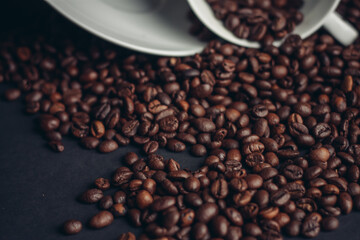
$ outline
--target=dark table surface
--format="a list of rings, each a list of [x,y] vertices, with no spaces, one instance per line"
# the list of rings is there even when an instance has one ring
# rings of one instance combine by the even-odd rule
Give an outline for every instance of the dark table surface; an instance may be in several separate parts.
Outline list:
[[[93,230],[86,227],[78,236],[65,236],[61,234],[59,227],[62,222],[70,218],[75,218],[85,222],[98,211],[96,205],[86,205],[79,203],[76,199],[82,191],[91,186],[93,180],[99,177],[109,177],[114,169],[121,165],[121,158],[127,151],[137,151],[136,146],[123,147],[112,153],[104,155],[97,152],[82,149],[74,139],[64,139],[65,151],[62,153],[54,153],[46,147],[46,143],[36,129],[35,116],[24,115],[21,99],[11,104],[0,100],[0,240],[44,239],[48,240],[53,239],[116,239],[122,232],[133,231],[138,233],[140,229],[135,229],[129,226],[124,219],[116,219],[112,225],[102,230]],[[15,0],[0,7],[0,36],[6,34],[6,29],[14,25],[21,25],[23,20],[31,21],[31,16],[36,12],[40,14],[53,11],[43,3],[33,6],[28,2]],[[360,213],[353,212],[347,216],[341,216],[339,229],[330,233],[322,233],[315,240],[338,240],[342,239],[355,240],[360,240]],[[167,158],[172,157],[180,162],[181,166],[192,169],[196,169],[204,159],[191,157],[187,152],[176,154],[163,150],[159,152]],[[0,95],[10,86],[2,84],[0,88]],[[295,240],[301,238],[291,238]]]

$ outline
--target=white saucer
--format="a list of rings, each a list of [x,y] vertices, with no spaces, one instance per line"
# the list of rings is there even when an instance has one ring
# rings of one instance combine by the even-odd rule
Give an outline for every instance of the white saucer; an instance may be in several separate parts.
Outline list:
[[[127,48],[151,54],[170,56],[185,56],[194,54],[202,51],[206,44],[200,41],[189,33],[191,23],[187,16],[189,9],[187,2],[183,0],[46,0],[49,4],[66,17],[83,28],[96,35],[109,41]]]

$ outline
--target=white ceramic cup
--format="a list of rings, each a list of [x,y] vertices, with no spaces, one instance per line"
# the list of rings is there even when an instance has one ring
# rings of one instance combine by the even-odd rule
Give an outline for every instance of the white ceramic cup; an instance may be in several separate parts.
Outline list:
[[[357,30],[353,27],[338,14],[334,11],[341,0],[305,0],[303,6],[300,10],[304,16],[303,22],[296,26],[293,34],[297,34],[304,38],[308,37],[316,31],[322,26],[323,26],[342,44],[346,46],[351,44],[358,36]],[[193,11],[206,27],[220,37],[232,43],[246,47],[257,48],[261,47],[258,42],[241,39],[236,37],[234,34],[224,27],[223,22],[215,18],[213,11],[206,0],[187,0]],[[279,46],[282,41],[275,41],[273,45]]]
[[[111,42],[136,51],[165,56],[183,56],[192,55],[201,51],[205,47],[206,43],[200,41],[188,32],[192,24],[187,17],[190,10],[186,0],[46,0],[50,5],[70,20],[81,27],[98,36]]]

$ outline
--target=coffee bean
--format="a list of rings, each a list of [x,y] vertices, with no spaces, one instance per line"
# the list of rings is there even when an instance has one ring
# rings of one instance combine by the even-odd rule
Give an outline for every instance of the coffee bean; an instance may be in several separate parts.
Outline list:
[[[301,222],[300,221],[292,220],[286,227],[286,233],[290,236],[294,237],[299,235],[300,233],[301,226]]]
[[[18,99],[21,95],[21,91],[19,89],[13,88],[14,89],[10,89],[6,90],[4,94],[4,98],[8,101],[14,101]]]
[[[160,129],[166,132],[173,132],[177,130],[179,126],[179,122],[177,118],[174,116],[171,116],[161,119],[159,123]]]
[[[95,203],[99,201],[103,196],[103,192],[101,190],[97,189],[93,188],[95,189],[90,189],[86,191],[81,195],[80,200],[86,203]]]
[[[303,176],[303,169],[295,165],[288,165],[283,169],[283,173],[285,177],[291,180],[298,180],[302,178]]]
[[[92,122],[92,123],[90,131],[93,136],[97,138],[101,138],[105,133],[105,128],[102,122],[100,121],[96,121]]]
[[[262,234],[262,230],[261,229],[257,224],[253,223],[248,223],[244,225],[243,229],[246,234],[251,236],[256,237],[260,236]]]
[[[287,190],[283,189],[281,189],[272,194],[271,198],[270,198],[272,203],[277,206],[282,206],[286,204],[290,199],[290,194]]]
[[[245,177],[246,183],[247,181],[248,188],[253,189],[257,189],[261,187],[263,183],[263,179],[259,175],[255,174],[250,174]]]
[[[224,216],[219,215],[219,216],[214,217],[211,223],[212,228],[211,229],[215,236],[221,237],[226,235],[228,231],[229,222],[228,222]]]
[[[191,154],[198,157],[205,156],[207,152],[207,151],[204,145],[200,144],[196,144],[192,146],[190,150]]]
[[[342,210],[342,213],[347,214],[349,214],[351,211],[353,207],[353,202],[351,197],[349,193],[345,192],[341,192],[343,193],[340,193],[339,200],[340,209]]]
[[[338,228],[339,224],[339,222],[337,218],[335,217],[326,217],[328,218],[323,218],[322,223],[321,221],[322,227],[322,229],[326,231],[332,231]]]
[[[153,202],[153,198],[149,192],[145,190],[141,190],[136,196],[136,200],[137,206],[141,209],[143,209],[149,207]]]
[[[310,160],[315,161],[320,161],[325,162],[329,159],[330,155],[330,154],[327,148],[321,147],[321,148],[313,150],[309,153],[309,156]]]
[[[199,222],[200,223],[196,223],[192,229],[192,233],[193,239],[198,240],[203,239],[207,236],[208,232],[208,228],[207,228],[206,224]]]
[[[198,192],[200,190],[201,184],[199,180],[197,178],[193,177],[191,177],[187,178],[184,182],[184,186],[185,190],[189,191],[190,192]]]
[[[228,186],[227,182],[223,179],[219,179],[215,181],[214,181],[212,185],[211,186],[211,192],[214,197],[218,199],[222,199],[226,197],[228,193]]]
[[[99,202],[99,208],[102,209],[106,210],[111,208],[113,205],[113,200],[111,196],[107,195],[108,196],[104,196]]]
[[[52,150],[56,152],[60,152],[64,151],[64,144],[63,146],[62,142],[58,141],[51,141],[49,142],[48,143],[48,144]]]
[[[168,197],[162,197],[155,200],[154,201],[151,207],[153,211],[162,211],[174,205],[175,205],[176,201],[174,197],[166,196]]]
[[[212,132],[216,129],[215,125],[210,119],[204,118],[198,118],[193,121],[194,126],[201,132]]]
[[[132,233],[130,232],[125,233],[121,234],[119,238],[117,239],[120,240],[136,240],[136,236]]]
[[[132,121],[127,121],[122,127],[122,133],[127,137],[131,137],[135,135],[139,126],[139,121],[137,120],[130,120]]]
[[[165,227],[169,229],[177,224],[180,218],[180,214],[176,207],[172,207],[174,208],[170,208],[163,212],[162,216],[163,224]]]
[[[76,220],[67,220],[63,225],[63,230],[66,234],[71,235],[78,234],[82,229],[82,223],[80,221]]]
[[[140,221],[141,214],[140,210],[133,208],[134,209],[129,209],[128,212],[127,216],[130,222],[133,226],[140,227],[141,225],[141,219]]]
[[[302,223],[301,232],[303,236],[310,238],[316,237],[319,233],[320,231],[320,227],[319,222],[316,221],[316,220],[309,218],[308,218]]]
[[[185,144],[182,142],[178,140],[174,139],[169,139],[167,143],[167,147],[170,151],[175,152],[181,152],[185,150],[186,148]]]
[[[125,205],[120,203],[115,203],[117,204],[112,205],[111,209],[111,213],[112,213],[114,217],[121,217],[126,215],[127,213],[127,209]]]
[[[102,141],[98,147],[99,151],[103,153],[107,153],[115,151],[119,147],[116,141],[112,140],[104,140],[103,143]]]
[[[40,117],[40,126],[42,130],[47,131],[51,131],[55,130],[60,126],[60,122],[58,118],[51,116],[53,115],[48,115],[44,114]]]
[[[95,180],[95,186],[99,189],[103,191],[109,189],[110,187],[110,183],[108,179],[103,178],[99,178]]]
[[[206,203],[202,205],[201,205],[196,212],[195,216],[197,221],[206,223],[208,222],[214,217],[218,214],[218,206],[214,203]]]
[[[145,144],[144,144],[143,148],[145,153],[148,154],[152,154],[156,152],[158,150],[159,146],[158,142],[154,141],[150,141],[148,142]]]
[[[114,218],[112,214],[108,211],[104,211],[106,210],[102,211],[101,211],[97,214],[92,217],[89,222],[90,227],[97,229],[103,228],[110,225],[113,222]]]

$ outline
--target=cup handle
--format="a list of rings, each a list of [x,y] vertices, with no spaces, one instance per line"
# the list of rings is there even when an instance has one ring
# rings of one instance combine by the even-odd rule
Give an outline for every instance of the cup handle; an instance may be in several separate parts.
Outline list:
[[[351,44],[357,39],[359,34],[357,30],[349,23],[341,17],[338,13],[334,12],[331,12],[326,18],[325,23],[324,21],[324,26],[339,42],[345,46],[347,46]]]

